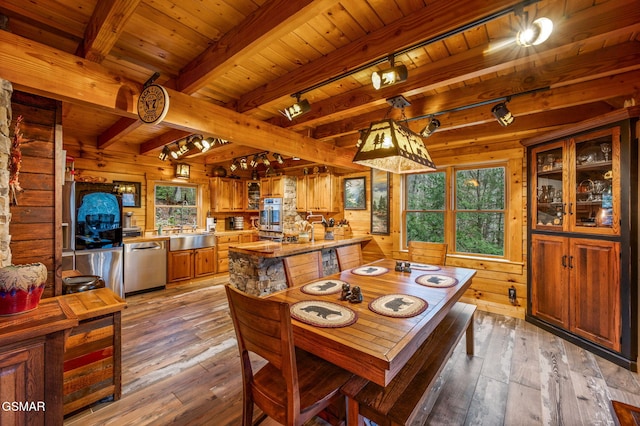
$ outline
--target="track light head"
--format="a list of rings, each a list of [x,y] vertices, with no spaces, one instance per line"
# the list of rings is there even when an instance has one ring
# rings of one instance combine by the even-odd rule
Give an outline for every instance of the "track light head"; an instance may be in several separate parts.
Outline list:
[[[273,156],[275,160],[276,160],[278,164],[284,164],[284,160],[282,156],[278,153],[273,153]]]
[[[234,160],[232,164],[231,164],[229,168],[232,173],[238,168],[238,159]]]
[[[244,157],[240,159],[240,166],[242,170],[246,170],[248,169],[248,165],[246,157]]]
[[[161,161],[165,161],[168,157],[169,156],[171,151],[170,150],[167,146],[164,146],[158,157]]]
[[[269,159],[267,157],[267,153],[263,153],[261,157],[262,163],[267,167],[269,167],[271,163]]]
[[[505,127],[513,123],[515,118],[509,110],[506,105],[507,104],[503,102],[494,106],[491,111],[501,125]]]
[[[282,111],[280,111],[285,117],[291,121],[295,118],[300,116],[310,111],[311,107],[307,99],[300,100],[298,94],[297,98],[297,102],[286,108]]]
[[[545,17],[542,17],[535,20],[530,24],[525,23],[524,27],[516,34],[516,43],[521,46],[525,47],[539,45],[549,38],[553,30],[553,22],[549,19]],[[525,22],[527,15],[525,12]]]
[[[408,75],[408,71],[406,65],[398,65],[387,69],[373,72],[371,76],[372,86],[377,90],[383,87],[394,85],[401,82],[406,81]]]
[[[259,157],[256,153],[250,163],[250,166],[253,168],[257,167],[259,159]]]
[[[440,121],[435,118],[431,118],[428,124],[421,130],[420,135],[424,138],[431,136],[440,126]]]

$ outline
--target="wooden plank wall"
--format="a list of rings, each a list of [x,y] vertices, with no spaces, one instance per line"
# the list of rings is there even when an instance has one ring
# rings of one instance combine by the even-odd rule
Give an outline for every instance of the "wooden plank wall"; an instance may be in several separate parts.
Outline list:
[[[57,116],[57,103],[49,99],[14,91],[12,98],[12,114],[11,131],[12,137],[16,120],[20,115],[24,118],[20,129],[23,134],[23,141],[21,145],[22,159],[19,181],[24,191],[17,194],[17,205],[10,206],[11,218],[9,230],[11,237],[12,264],[44,263],[48,272],[48,278],[43,298],[61,294],[61,282],[56,270],[56,187],[55,183],[56,161],[56,143],[55,139]]]

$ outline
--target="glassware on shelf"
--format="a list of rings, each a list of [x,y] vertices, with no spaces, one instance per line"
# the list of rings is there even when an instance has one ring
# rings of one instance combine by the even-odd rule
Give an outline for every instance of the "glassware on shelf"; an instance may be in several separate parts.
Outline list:
[[[611,151],[611,144],[606,142],[600,144],[600,148],[604,155],[605,161],[609,161],[609,154]]]

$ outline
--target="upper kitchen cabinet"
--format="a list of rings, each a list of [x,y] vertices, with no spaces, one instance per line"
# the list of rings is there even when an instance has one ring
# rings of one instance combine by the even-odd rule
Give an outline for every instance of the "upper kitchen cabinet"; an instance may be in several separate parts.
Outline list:
[[[528,302],[526,320],[632,370],[637,370],[638,343],[637,326],[637,304],[628,302],[637,299],[638,148],[637,143],[640,108],[634,106],[521,141],[528,149],[529,178],[528,211],[528,239],[530,246],[528,253]]]
[[[245,210],[245,193],[244,182],[238,179],[217,177],[210,179],[210,190],[211,198],[210,207],[212,212],[239,212]]]
[[[616,126],[569,138],[565,140],[532,149],[530,169],[535,171],[531,187],[535,192],[532,197],[532,228],[540,230],[578,232],[588,234],[609,235],[620,235],[620,197],[621,193],[620,178],[620,127]]]
[[[298,178],[297,193],[297,203],[296,201],[297,210],[309,210],[315,212],[333,212],[338,210],[340,205],[339,199],[338,178],[329,173],[317,173]],[[301,197],[306,198],[301,201]],[[304,206],[306,208],[299,208]]]
[[[284,176],[273,176],[271,177],[265,177],[260,180],[261,192],[260,197],[280,198],[284,197]]]

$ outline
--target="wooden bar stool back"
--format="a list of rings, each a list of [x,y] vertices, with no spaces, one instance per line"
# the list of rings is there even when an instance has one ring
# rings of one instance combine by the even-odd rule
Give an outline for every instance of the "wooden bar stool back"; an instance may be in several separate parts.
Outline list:
[[[414,241],[409,241],[409,260],[413,262],[417,262],[438,265],[445,265],[447,250],[447,244],[443,243],[437,243]]]
[[[307,352],[294,348],[289,304],[251,296],[226,284],[225,288],[239,348],[242,371],[243,391],[243,426],[252,425],[254,404],[268,416],[284,425],[301,425],[332,404],[344,399],[339,389],[354,375]],[[253,372],[249,355],[251,351],[268,361],[259,371]],[[258,422],[264,419],[263,415]]]
[[[340,271],[355,268],[363,264],[362,252],[360,244],[355,244],[351,245],[338,247],[336,249],[337,258]]]
[[[322,256],[321,251],[316,251],[307,253],[285,257],[283,260],[287,284],[288,287],[294,287],[311,282],[320,278],[323,276]]]

